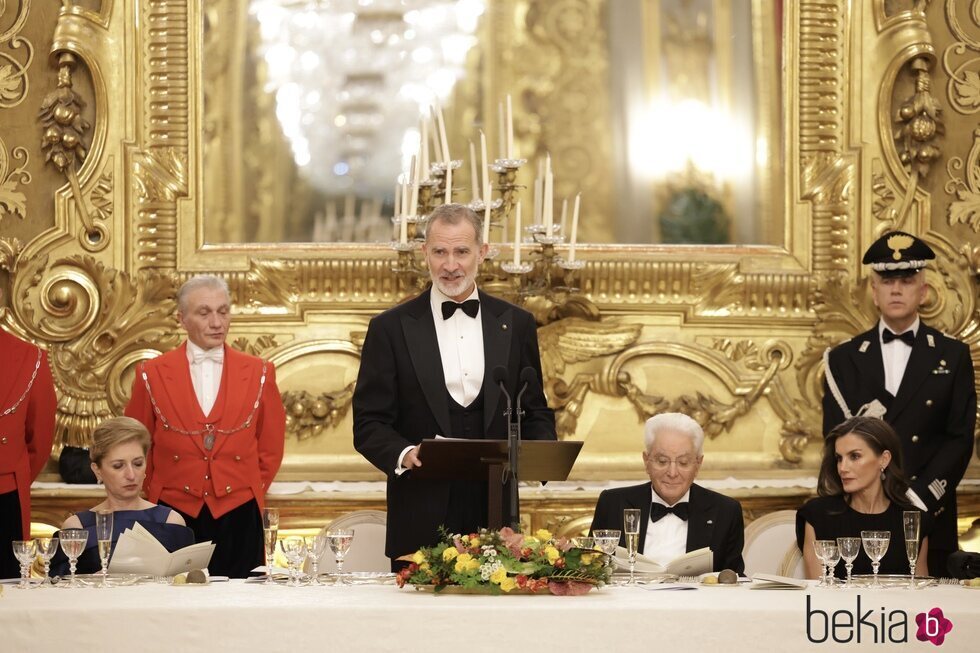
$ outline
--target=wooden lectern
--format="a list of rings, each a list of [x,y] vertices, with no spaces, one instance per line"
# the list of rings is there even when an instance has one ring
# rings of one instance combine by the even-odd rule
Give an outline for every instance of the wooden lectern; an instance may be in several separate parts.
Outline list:
[[[498,440],[437,438],[422,440],[420,451],[421,467],[411,469],[413,478],[436,480],[486,480],[488,487],[488,528],[498,529],[505,525],[503,521],[502,491],[508,466],[508,440]],[[566,480],[584,442],[578,441],[520,440],[520,453],[519,480],[556,481]]]

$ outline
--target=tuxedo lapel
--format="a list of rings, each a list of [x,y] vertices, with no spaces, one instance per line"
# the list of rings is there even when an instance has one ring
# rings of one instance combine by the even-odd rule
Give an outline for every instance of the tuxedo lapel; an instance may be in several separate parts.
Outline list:
[[[884,366],[880,340],[877,325],[865,333],[858,339],[856,348],[851,351],[852,362],[859,373],[858,378],[862,376],[861,371],[866,371],[871,377],[870,387],[879,388],[885,388]],[[851,412],[855,415],[862,406],[850,406]],[[886,392],[886,397],[891,398]]]
[[[236,351],[226,347],[220,389],[211,413],[207,418],[208,422],[224,429],[236,429],[241,426],[253,409],[258,391],[258,381],[254,378],[258,371],[254,366],[247,364],[245,359]],[[217,436],[213,453],[217,453],[228,440],[231,434]],[[222,425],[222,417],[225,421]]]
[[[186,343],[161,359],[160,376],[163,383],[155,387],[151,379],[151,389],[158,402],[165,397],[168,405],[159,406],[169,422],[181,425],[185,430],[194,431],[202,429],[206,421],[194,390],[187,358]],[[197,447],[204,453],[202,436],[183,436],[179,437],[190,437]]]
[[[917,334],[896,396],[886,416],[887,420],[892,423],[907,405],[911,405],[911,399],[924,381],[937,366],[942,355],[941,349],[934,344],[939,340],[939,333],[930,333],[934,347],[930,346],[927,337],[927,327],[921,324]]]
[[[716,513],[717,507],[697,484],[692,484],[690,491],[688,529],[686,544],[686,551],[690,552],[711,545],[714,526],[717,517]]]
[[[507,365],[513,328],[512,309],[509,305],[490,297],[481,291],[479,294],[481,302],[481,314],[484,348],[484,378],[483,382],[484,402],[484,431],[487,437],[504,437],[508,434],[489,433],[488,430],[499,408],[500,392],[499,385],[493,381],[493,369],[500,364]],[[512,372],[509,377],[513,377]]]
[[[441,358],[430,306],[430,291],[426,291],[412,302],[411,307],[400,317],[401,325],[413,366],[427,403],[444,435],[449,436],[453,435],[449,416],[448,393],[443,372]]]

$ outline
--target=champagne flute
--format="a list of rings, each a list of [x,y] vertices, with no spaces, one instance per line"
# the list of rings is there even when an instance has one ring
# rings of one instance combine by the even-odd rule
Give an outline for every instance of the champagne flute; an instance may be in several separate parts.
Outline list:
[[[304,538],[300,536],[289,536],[279,542],[280,547],[288,563],[289,577],[289,586],[295,587],[299,585],[299,570],[305,559],[307,551]]]
[[[837,541],[840,554],[845,561],[846,575],[845,587],[848,588],[852,587],[852,582],[851,578],[854,561],[859,554],[861,549],[862,540],[858,537],[838,537]]]
[[[95,513],[95,520],[96,532],[98,543],[98,550],[101,563],[101,572],[102,578],[100,587],[104,588],[107,587],[107,568],[112,541],[113,527],[113,511],[100,510]]]
[[[903,511],[903,524],[906,552],[910,568],[910,576],[909,589],[915,589],[915,571],[917,560],[919,553],[919,541],[921,518],[921,513],[917,510]]]
[[[44,566],[44,579],[48,579],[50,571],[50,563],[59,546],[59,539],[55,537],[43,537],[35,539],[37,551],[41,558]],[[44,587],[48,584],[44,583],[41,587]]]
[[[628,584],[635,585],[635,567],[640,527],[641,511],[638,509],[624,509],[624,531],[626,538],[627,550],[629,558],[630,576]]]
[[[611,556],[615,554],[618,545],[621,537],[621,531],[614,529],[600,529],[594,531],[593,535],[595,542],[595,546],[604,553]]]
[[[34,540],[14,540],[12,543],[13,554],[20,564],[20,582],[17,586],[22,589],[26,589],[30,587],[29,575],[30,573],[30,567],[36,556],[36,544]]]
[[[344,558],[351,546],[354,536],[354,531],[351,529],[336,529],[327,531],[327,538],[329,547],[334,554],[337,567],[337,577],[335,585],[343,585],[348,583],[343,578],[342,569]]]
[[[264,543],[267,571],[267,576],[265,584],[273,584],[273,570],[276,542],[278,537],[279,517],[279,510],[276,508],[267,508],[263,509],[262,517],[263,519],[263,527]]]
[[[60,545],[62,550],[69,559],[70,569],[70,577],[67,587],[72,588],[77,587],[76,580],[76,571],[77,561],[79,557],[85,550],[89,535],[87,529],[62,529],[60,533]]]
[[[323,585],[319,579],[318,564],[320,559],[325,552],[327,545],[327,538],[322,532],[315,535],[306,537],[305,539],[307,550],[307,555],[311,562],[311,570],[312,578],[310,584],[317,585]]]
[[[813,541],[814,552],[822,566],[820,579],[817,587],[826,587],[828,560],[827,561],[828,553],[827,545],[832,540],[818,539]]]
[[[861,531],[862,544],[865,552],[872,561],[873,579],[872,588],[878,588],[882,587],[878,580],[878,573],[880,565],[880,561],[886,553],[888,549],[891,535],[890,531]]]

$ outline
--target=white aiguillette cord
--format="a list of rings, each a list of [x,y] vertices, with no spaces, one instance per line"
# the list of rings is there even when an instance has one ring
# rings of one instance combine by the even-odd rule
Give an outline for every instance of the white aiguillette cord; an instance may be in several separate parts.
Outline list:
[[[177,433],[190,436],[205,435],[204,440],[205,448],[209,451],[213,448],[216,434],[225,435],[230,435],[249,428],[259,406],[267,376],[267,362],[263,360],[259,388],[251,412],[241,425],[233,429],[216,429],[213,424],[208,424],[202,429],[191,431],[181,429],[174,426],[168,421],[160,409],[153,394],[144,365],[140,366],[140,373],[155,413],[162,423],[165,430],[171,430]]]

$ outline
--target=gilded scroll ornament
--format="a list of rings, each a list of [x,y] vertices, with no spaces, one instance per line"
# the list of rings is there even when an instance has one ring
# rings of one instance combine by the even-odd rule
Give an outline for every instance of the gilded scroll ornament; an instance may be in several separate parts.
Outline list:
[[[282,393],[282,399],[286,412],[286,435],[301,441],[316,437],[326,429],[336,427],[345,418],[351,407],[355,382],[352,382],[340,391],[329,393],[321,393],[315,396],[305,391],[287,391]]]
[[[13,273],[13,296],[20,300],[10,305],[14,316],[33,338],[47,342],[59,398],[57,413],[57,445],[85,446],[90,433],[102,419],[122,413],[129,393],[128,374],[134,364],[176,346],[179,340],[174,316],[176,288],[171,276],[148,273],[135,277],[106,266],[86,254],[56,260],[49,268],[47,255],[18,260]]]
[[[949,225],[965,224],[969,226],[976,232],[980,232],[980,128],[973,131],[973,144],[968,154],[965,162],[961,157],[950,157],[946,166],[948,178],[944,186],[945,192],[950,195],[955,195],[957,199],[949,203],[947,216]],[[959,171],[963,171],[963,177],[956,176]]]
[[[5,48],[9,42],[9,50],[17,50],[23,47],[24,53],[23,61],[4,50],[0,50],[0,109],[7,109],[19,105],[27,95],[29,88],[29,78],[27,72],[33,60],[33,46],[29,40],[18,35],[26,22],[31,6],[31,0],[20,0],[19,5],[12,24],[6,31],[0,32],[0,47]],[[0,18],[6,15],[7,4],[6,0],[0,0]]]
[[[900,141],[899,156],[907,171],[915,177],[925,178],[928,174],[932,162],[939,158],[943,152],[933,142],[945,133],[945,128],[942,118],[942,110],[937,100],[931,93],[931,78],[929,72],[929,60],[925,57],[916,57],[909,64],[914,76],[916,92],[899,107],[897,118],[898,125],[895,136],[896,140]]]
[[[264,353],[278,346],[276,336],[267,334],[259,336],[253,340],[245,337],[239,337],[234,339],[231,344],[232,348],[247,354],[259,357],[264,357]]]
[[[0,224],[6,215],[17,216],[24,220],[26,216],[26,195],[17,188],[22,184],[30,184],[32,177],[26,169],[29,161],[29,155],[25,147],[17,146],[8,154],[2,138],[0,138]],[[11,168],[11,158],[23,162],[15,167]]]

